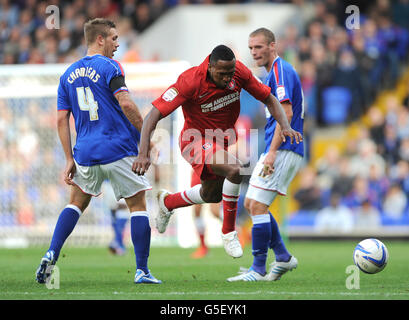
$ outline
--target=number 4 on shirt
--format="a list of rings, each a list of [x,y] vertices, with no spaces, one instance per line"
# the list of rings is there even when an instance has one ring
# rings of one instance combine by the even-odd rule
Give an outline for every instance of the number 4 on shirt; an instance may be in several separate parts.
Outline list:
[[[77,94],[78,102],[80,110],[85,111],[89,111],[90,121],[94,121],[99,120],[98,115],[98,105],[97,101],[94,100],[94,96],[90,88],[91,87],[77,87],[76,90],[77,90]]]

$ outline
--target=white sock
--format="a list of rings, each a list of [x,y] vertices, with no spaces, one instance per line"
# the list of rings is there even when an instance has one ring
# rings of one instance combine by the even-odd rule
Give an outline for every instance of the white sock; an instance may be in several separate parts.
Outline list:
[[[233,183],[226,179],[225,178],[223,185],[222,191],[223,195],[223,200],[228,201],[238,201],[238,198],[240,194],[240,190],[241,184],[239,184]]]
[[[196,217],[194,220],[195,225],[198,233],[200,234],[198,235],[203,235],[205,232],[205,227],[203,219],[200,217]]]
[[[205,202],[200,195],[201,184],[197,185],[195,185],[195,186],[181,193],[182,198],[187,202],[193,204],[201,204],[205,203]]]

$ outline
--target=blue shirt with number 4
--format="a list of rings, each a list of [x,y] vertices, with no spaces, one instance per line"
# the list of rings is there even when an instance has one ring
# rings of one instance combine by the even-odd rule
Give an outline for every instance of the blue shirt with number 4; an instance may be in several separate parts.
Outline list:
[[[61,77],[58,90],[57,106],[58,110],[69,110],[73,115],[75,121],[76,141],[73,151],[74,161],[83,166],[90,166],[110,163],[128,156],[134,156],[138,154],[138,144],[140,133],[125,116],[114,94],[120,91],[128,91],[127,87],[121,87],[113,92],[110,87],[111,79],[125,75],[119,62],[99,54],[91,56],[86,56],[71,65]]]

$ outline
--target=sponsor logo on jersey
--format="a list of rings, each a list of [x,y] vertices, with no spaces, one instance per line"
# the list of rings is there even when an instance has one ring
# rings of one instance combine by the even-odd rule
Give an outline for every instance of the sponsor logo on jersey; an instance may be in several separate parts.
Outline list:
[[[162,95],[162,99],[166,101],[167,102],[169,102],[175,99],[178,94],[178,92],[174,87],[170,88]]]
[[[229,83],[227,87],[229,88],[227,89],[233,90],[234,90],[234,89],[236,86],[235,80],[233,78],[230,83]]]
[[[202,145],[202,149],[205,150],[207,150],[211,148],[212,147],[212,143],[206,143]]]
[[[285,94],[285,87],[283,86],[278,86],[276,90],[277,98],[277,99],[281,101],[285,96],[286,92]]]
[[[223,108],[232,103],[239,100],[240,96],[240,94],[237,90],[236,92],[226,95],[215,100],[213,102],[202,104],[201,107],[203,113],[214,111],[219,110],[217,109]]]

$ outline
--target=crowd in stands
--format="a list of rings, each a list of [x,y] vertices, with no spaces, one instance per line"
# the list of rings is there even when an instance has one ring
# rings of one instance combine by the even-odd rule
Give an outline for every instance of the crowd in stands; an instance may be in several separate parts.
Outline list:
[[[299,72],[307,104],[306,135],[313,128],[327,125],[323,110],[322,93],[330,86],[346,87],[351,93],[351,102],[347,122],[356,121],[365,113],[370,119],[370,127],[361,126],[357,137],[347,142],[345,150],[330,146],[323,157],[308,165],[299,173],[300,183],[294,195],[301,213],[313,212],[319,229],[339,225],[334,216],[345,222],[345,230],[350,230],[352,225],[377,225],[399,221],[409,216],[409,96],[402,101],[393,95],[386,101],[386,113],[373,105],[374,99],[384,89],[393,89],[403,70],[407,69],[409,46],[409,0],[378,0],[365,7],[360,16],[360,29],[345,29],[345,6],[334,0],[316,0],[314,4],[314,18],[301,30],[290,24],[281,35],[277,31],[279,54],[295,66]],[[125,62],[140,62],[136,37],[168,10],[177,5],[194,4],[244,3],[252,1],[182,0],[123,1],[101,0],[42,1],[34,0],[0,0],[0,64],[68,63],[82,57],[86,49],[83,38],[83,24],[89,17],[108,17],[117,21],[121,44],[115,58]],[[48,210],[51,214],[58,211],[59,200],[65,194],[63,181],[56,181],[60,174],[61,150],[55,142],[55,115],[44,111],[51,102],[35,101],[29,105],[24,117],[18,118],[18,109],[8,108],[5,101],[0,99],[0,178],[2,185],[0,189],[1,210],[16,212],[20,224],[31,224],[34,217],[26,212]],[[46,8],[50,3],[60,7],[61,20],[59,32],[45,28]],[[44,190],[36,190],[31,187],[36,179],[44,180]],[[32,208],[39,203],[47,203],[43,208]],[[294,0],[294,4],[302,6],[303,1]],[[36,201],[46,195],[45,201]],[[47,171],[43,166],[47,162]]]
[[[52,0],[0,0],[0,64],[48,63],[67,63],[77,60],[85,54],[86,50],[83,37],[83,24],[87,19],[97,17],[107,17],[117,22],[120,39],[120,46],[115,58],[123,62],[140,61],[137,44],[137,35],[143,32],[169,9],[185,4],[206,4],[268,2],[292,2],[302,10],[305,3],[314,4],[314,16],[302,29],[290,23],[284,34],[279,35],[279,54],[294,65],[302,76],[304,91],[309,107],[309,113],[319,125],[326,125],[323,95],[326,88],[333,86],[340,86],[349,89],[351,101],[346,121],[355,120],[365,112],[380,89],[393,87],[401,72],[400,63],[408,61],[409,43],[409,28],[408,24],[409,4],[407,0],[379,0],[370,5],[365,1],[360,2],[359,28],[350,30],[344,26],[348,15],[345,11],[346,2],[331,0],[302,1],[298,0],[289,1],[225,0],[154,0],[150,1],[122,0]],[[59,29],[50,29],[46,27],[46,20],[50,17],[49,4],[59,8]]]
[[[351,102],[346,119],[341,124],[358,122],[359,134],[346,143],[346,147],[328,146],[324,156],[313,164],[309,163],[300,173],[299,186],[293,195],[301,210],[292,218],[295,225],[298,217],[302,223],[314,223],[318,231],[348,232],[354,229],[367,229],[376,228],[382,225],[409,224],[409,84],[406,98],[402,100],[395,95],[390,95],[386,101],[383,109],[375,103],[375,99],[382,91],[394,88],[403,73],[408,70],[409,36],[409,1],[399,1],[379,0],[368,6],[360,16],[360,28],[351,30],[345,28],[345,5],[335,1],[316,1],[314,18],[306,24],[304,33],[294,25],[289,25],[282,35],[279,35],[279,54],[294,65],[299,72],[307,104],[306,137],[308,142],[308,132],[314,128],[328,125],[324,109],[328,106],[324,103],[323,94],[327,88],[337,86],[347,88],[351,94]],[[369,117],[369,127],[360,120],[362,115]]]
[[[385,102],[386,112],[382,112],[377,106],[373,106],[368,110],[369,126],[360,125],[358,132],[354,138],[347,141],[343,149],[334,145],[327,148],[325,154],[317,160],[315,166],[306,166],[300,173],[300,184],[294,195],[295,200],[299,203],[299,216],[308,215],[316,222],[319,230],[324,229],[342,231],[349,231],[353,228],[367,229],[376,228],[382,225],[409,224],[409,84],[405,100],[401,101],[394,95],[389,95]]]

